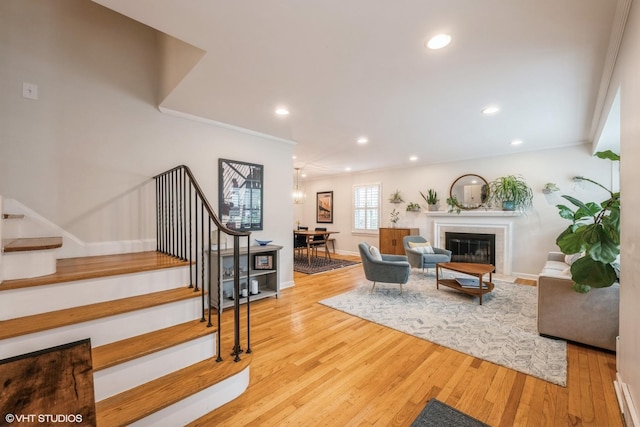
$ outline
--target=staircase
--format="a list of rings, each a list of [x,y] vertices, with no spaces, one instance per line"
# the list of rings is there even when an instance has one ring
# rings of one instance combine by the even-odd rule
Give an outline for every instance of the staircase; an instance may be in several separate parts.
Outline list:
[[[201,292],[187,286],[189,279],[189,263],[157,252],[140,253],[58,260],[58,272],[45,278],[8,280],[0,284],[0,359],[6,358],[86,338],[91,338],[97,419],[100,426],[128,425],[157,425],[161,419],[165,425],[182,425],[237,397],[248,385],[250,356],[245,356],[239,364],[228,356],[221,362],[216,361],[216,329],[201,320]]]
[[[0,226],[3,247],[0,256],[0,360],[90,338],[97,425],[102,426],[141,425],[183,425],[234,399],[247,389],[249,382],[250,355],[248,304],[246,329],[247,345],[245,354],[240,344],[240,310],[238,302],[233,309],[233,349],[220,354],[221,342],[220,327],[221,307],[211,307],[207,297],[210,291],[207,285],[212,281],[208,260],[217,250],[210,251],[213,224],[219,238],[221,233],[231,234],[238,249],[240,236],[250,238],[248,233],[228,229],[220,224],[187,167],[181,166],[156,177],[157,189],[158,251],[59,259],[55,255],[64,242],[61,237],[22,236],[15,226],[5,227],[6,222],[24,220],[23,214],[4,214]],[[37,261],[19,261],[27,267],[13,274],[12,252]],[[39,253],[46,253],[54,259],[42,262]],[[4,408],[0,399],[0,410],[10,413],[12,408]],[[238,273],[234,285],[239,295]],[[34,263],[46,264],[46,268],[36,268]],[[217,320],[217,328],[212,322],[212,317]],[[193,193],[194,205],[190,206]]]

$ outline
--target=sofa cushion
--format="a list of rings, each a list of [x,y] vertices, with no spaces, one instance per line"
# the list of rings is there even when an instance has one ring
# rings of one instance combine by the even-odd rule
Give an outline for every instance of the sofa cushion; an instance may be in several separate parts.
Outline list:
[[[540,275],[566,277],[571,278],[570,271],[570,266],[564,262],[554,261],[547,261],[544,266],[540,274]]]

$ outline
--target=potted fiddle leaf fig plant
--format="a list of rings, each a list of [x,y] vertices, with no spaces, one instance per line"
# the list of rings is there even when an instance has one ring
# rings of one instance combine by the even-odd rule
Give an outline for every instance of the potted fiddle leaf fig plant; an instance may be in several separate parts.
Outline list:
[[[583,293],[589,292],[591,287],[600,288],[610,286],[617,281],[620,268],[618,257],[620,253],[620,192],[615,192],[593,180],[579,176],[574,177],[574,181],[586,181],[602,188],[608,192],[609,197],[600,203],[592,202],[583,202],[571,196],[563,195],[575,208],[573,209],[565,205],[557,205],[561,217],[570,220],[571,224],[557,237],[556,242],[562,252],[568,255],[583,253],[584,255],[571,264],[571,275],[574,282],[574,290]],[[620,161],[620,156],[610,150],[595,153],[598,158],[614,161]]]
[[[489,183],[489,200],[501,204],[503,210],[508,211],[516,211],[514,210],[524,211],[532,206],[533,193],[531,189],[527,184],[522,176],[510,175],[500,177]]]

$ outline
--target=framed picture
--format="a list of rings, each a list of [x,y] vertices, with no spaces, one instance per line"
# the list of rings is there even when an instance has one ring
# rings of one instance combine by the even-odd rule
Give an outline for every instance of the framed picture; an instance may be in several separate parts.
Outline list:
[[[269,270],[273,268],[273,256],[271,255],[256,255],[254,259],[254,269],[259,270]]]
[[[317,192],[317,196],[316,215],[317,216],[316,223],[333,223],[333,191],[326,191],[324,192]]]
[[[262,165],[224,159],[219,159],[219,213],[221,220],[227,227],[240,230],[263,230],[263,169]]]

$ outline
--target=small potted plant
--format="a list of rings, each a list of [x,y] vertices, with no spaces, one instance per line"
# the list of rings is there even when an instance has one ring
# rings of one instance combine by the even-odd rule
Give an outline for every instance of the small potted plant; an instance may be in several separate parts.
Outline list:
[[[532,206],[533,193],[531,189],[526,183],[522,176],[510,175],[500,177],[489,183],[489,199],[501,204],[504,211],[513,211],[517,210],[524,211]]]
[[[404,201],[401,194],[400,190],[395,189],[397,190],[391,194],[389,198],[389,202],[396,204],[401,203],[405,202]]]
[[[544,194],[549,194],[556,191],[559,191],[559,189],[555,183],[549,182],[550,183],[546,183],[543,188],[542,191]]]
[[[401,213],[394,208],[390,214],[390,218],[391,226],[394,228],[399,220],[399,214]]]
[[[416,212],[420,210],[420,205],[416,203],[412,202],[411,202],[407,205],[406,210],[407,211],[412,212]]]
[[[461,209],[460,204],[456,197],[452,196],[448,198],[447,197],[446,202],[449,208],[448,211],[450,213],[455,212],[459,215],[461,213]]]
[[[439,201],[438,196],[436,190],[432,189],[428,189],[426,197],[421,191],[420,193],[423,198],[427,203],[429,212],[430,211],[437,211],[439,207],[438,204]]]

